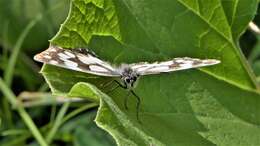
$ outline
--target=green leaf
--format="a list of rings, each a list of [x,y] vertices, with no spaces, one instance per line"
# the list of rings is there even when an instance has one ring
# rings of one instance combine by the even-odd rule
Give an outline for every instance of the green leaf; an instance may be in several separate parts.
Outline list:
[[[67,48],[88,47],[103,59],[115,64],[149,61],[167,60],[176,57],[186,56],[204,58],[214,58],[222,61],[220,65],[198,69],[181,71],[167,74],[154,75],[141,77],[138,85],[134,90],[141,98],[141,105],[140,118],[143,124],[138,123],[136,119],[135,97],[129,97],[129,110],[125,109],[123,105],[127,91],[120,89],[104,94],[107,90],[100,87],[112,79],[67,70],[47,65],[43,68],[42,72],[49,83],[54,93],[73,96],[87,97],[91,100],[101,100],[96,120],[98,125],[109,132],[115,139],[118,145],[230,145],[259,145],[258,135],[259,135],[260,112],[259,107],[260,99],[254,77],[235,41],[246,28],[248,23],[255,13],[257,1],[224,1],[212,0],[204,1],[182,0],[166,0],[162,1],[152,0],[135,1],[131,0],[73,0],[69,15],[58,34],[52,39],[51,43]],[[83,82],[89,82],[97,87],[91,85]]]
[[[246,29],[243,29],[247,26],[249,21],[252,20],[253,17],[256,12],[258,4],[258,0],[246,0],[248,1],[240,0],[222,0],[223,9],[224,9],[229,25],[231,29],[234,40],[237,41],[242,32]],[[246,5],[248,6],[245,6]]]

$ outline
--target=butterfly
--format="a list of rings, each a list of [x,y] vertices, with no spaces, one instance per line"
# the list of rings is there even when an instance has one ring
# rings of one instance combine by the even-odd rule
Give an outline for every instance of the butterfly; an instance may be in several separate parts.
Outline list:
[[[157,62],[152,63],[144,62],[129,64],[122,64],[119,66],[114,66],[107,62],[101,59],[93,52],[87,49],[82,48],[70,49],[64,49],[58,46],[51,45],[48,49],[34,56],[34,60],[44,63],[64,68],[77,71],[96,75],[100,76],[113,77],[117,77],[121,79],[122,83],[115,81],[118,85],[117,87],[121,87],[126,89],[136,97],[137,101],[137,118],[139,122],[139,116],[140,98],[133,90],[136,82],[140,76],[148,75],[157,74],[182,70],[207,66],[214,65],[220,63],[220,61],[215,59],[202,59],[186,57],[173,58],[172,60]],[[125,100],[125,106],[127,109],[127,100]]]

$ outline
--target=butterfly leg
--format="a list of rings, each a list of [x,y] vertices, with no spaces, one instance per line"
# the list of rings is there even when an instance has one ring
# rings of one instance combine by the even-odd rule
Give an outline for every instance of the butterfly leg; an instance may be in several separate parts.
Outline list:
[[[118,85],[114,87],[107,91],[106,92],[107,94],[114,91],[115,90],[119,87],[121,86]]]
[[[141,123],[142,123],[140,120],[139,116],[140,106],[141,101],[139,96],[132,90],[130,90],[130,93],[135,96],[136,100],[137,98],[136,111],[136,117],[138,122]],[[123,85],[119,82],[117,80],[113,80],[118,84],[118,88],[120,86],[122,88],[127,89],[127,86],[125,82]],[[128,109],[127,103],[128,99],[128,98],[130,94],[128,94],[125,99],[124,105],[125,103],[125,108]]]
[[[101,88],[104,89],[109,86],[114,82],[114,80],[110,80],[110,81],[103,84],[101,84]]]
[[[127,95],[124,99],[124,106],[127,111],[128,109],[128,104],[127,104],[129,96],[130,96],[130,92],[129,91]]]
[[[104,89],[109,86],[114,82],[118,83],[117,84],[117,86],[116,86],[111,89],[105,92],[108,93],[109,93],[115,90],[119,87],[126,89],[126,87],[116,80],[112,80],[102,86],[102,89]]]
[[[119,82],[117,80],[113,80],[122,88],[127,89],[127,86],[125,82],[124,83],[123,85]]]
[[[139,96],[132,90],[129,91],[135,96],[137,100],[136,109],[136,117],[138,122],[141,123],[140,119],[139,118],[140,105],[141,101]]]
[[[129,91],[127,95],[124,99],[124,106],[127,111],[128,109],[128,104],[127,104],[129,96],[130,96],[130,92]],[[120,86],[122,88],[127,89],[127,84],[126,86],[125,82],[123,86],[120,82],[116,81],[118,80],[113,80],[118,84],[118,88]]]
[[[111,83],[111,80],[109,84],[108,82],[109,86],[112,82],[116,82],[117,84],[118,85],[108,91],[105,93],[109,93],[115,90],[119,87],[126,89],[127,88],[126,85],[122,85],[121,83],[116,80],[113,80]],[[127,111],[128,109],[128,104],[127,106],[128,97],[130,96],[130,92],[128,92],[128,93],[124,100],[124,106]],[[108,84],[104,85],[107,86],[107,85]]]

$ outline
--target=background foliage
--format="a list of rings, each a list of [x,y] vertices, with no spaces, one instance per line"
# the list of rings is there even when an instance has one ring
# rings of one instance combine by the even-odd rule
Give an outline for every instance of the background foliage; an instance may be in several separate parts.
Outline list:
[[[196,4],[185,0],[161,2],[152,1],[86,0],[73,0],[68,18],[69,1],[49,1],[43,0],[33,1],[29,0],[15,1],[0,0],[0,41],[2,50],[0,55],[1,83],[1,138],[0,145],[33,145],[49,143],[53,145],[115,145],[115,141],[93,122],[96,108],[101,97],[101,104],[96,121],[98,125],[111,133],[118,144],[127,145],[175,144],[180,145],[259,145],[258,137],[259,133],[259,97],[257,89],[260,71],[260,59],[259,36],[247,30],[239,41],[243,52],[254,72],[253,74],[240,50],[238,41],[239,37],[245,30],[249,21],[254,17],[258,2],[253,0],[245,1],[213,1]],[[142,98],[142,121],[147,124],[141,125],[136,122],[133,97],[130,102],[130,110],[126,111],[122,105],[125,92],[120,90],[108,96],[104,94],[105,90],[98,90],[93,85],[98,87],[109,79],[78,73],[50,66],[45,66],[42,72],[49,82],[55,95],[50,95],[48,87],[39,73],[39,65],[32,61],[32,57],[35,53],[45,49],[48,45],[48,41],[57,33],[60,24],[67,18],[58,33],[50,42],[65,47],[91,47],[100,57],[113,63],[164,60],[178,56],[203,57],[222,59],[223,64],[217,66],[198,70],[192,70],[163,75],[142,78],[136,91]],[[70,104],[66,103],[61,106],[54,99],[63,95],[90,97],[90,101],[78,102]],[[26,107],[17,105],[15,98],[24,100],[20,103]],[[257,15],[254,22],[260,22]],[[86,84],[81,81],[86,81],[93,84]]]

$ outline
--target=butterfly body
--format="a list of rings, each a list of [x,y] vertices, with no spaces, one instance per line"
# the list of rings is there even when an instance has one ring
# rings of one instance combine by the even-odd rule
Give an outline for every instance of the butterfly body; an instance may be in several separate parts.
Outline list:
[[[140,75],[128,65],[125,64],[121,65],[118,69],[118,71],[121,75],[121,79],[124,84],[125,85],[127,89],[131,89],[134,88],[135,84],[138,79]]]

